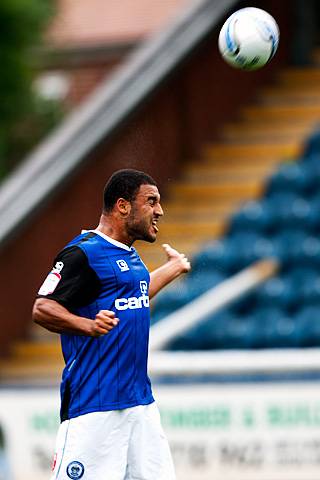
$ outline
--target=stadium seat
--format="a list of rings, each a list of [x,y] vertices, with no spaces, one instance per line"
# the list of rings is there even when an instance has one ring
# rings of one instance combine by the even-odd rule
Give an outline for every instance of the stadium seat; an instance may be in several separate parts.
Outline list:
[[[230,262],[229,269],[230,273],[234,273],[261,259],[266,258],[276,257],[277,255],[273,242],[266,237],[252,232],[238,232],[230,237],[229,242],[232,247],[230,248],[233,252],[232,262]]]
[[[151,325],[152,325],[163,319],[172,313],[177,308],[173,308],[173,306],[169,304],[167,307],[162,306],[162,308],[154,308],[154,305],[151,309],[151,317],[150,321]]]
[[[298,331],[296,327],[294,319],[286,314],[283,309],[272,306],[268,307],[257,309],[252,316],[254,320],[255,336],[253,346],[255,348],[277,348],[296,347],[298,343]]]
[[[267,199],[266,204],[270,212],[270,217],[269,230],[275,232],[284,229],[292,228],[297,229],[308,230],[314,228],[314,224],[316,223],[315,214],[312,207],[311,202],[291,192],[275,193]]]
[[[220,271],[215,270],[211,268],[205,268],[201,271],[192,272],[184,279],[187,289],[192,292],[192,299],[204,293],[209,289],[214,287],[219,284],[225,280],[226,276]]]
[[[223,281],[225,277],[222,273],[214,270],[205,269],[190,273],[184,280],[180,281],[159,293],[152,304],[152,323],[155,323],[166,316],[190,302],[211,288],[217,285]]]
[[[289,229],[279,230],[272,238],[272,242],[276,253],[281,262],[282,266],[284,270],[288,268],[288,266],[293,265],[298,261],[297,265],[301,264],[301,256],[302,248],[301,246],[304,241],[306,237],[306,233],[302,229],[295,230],[297,229],[287,230]]]
[[[230,221],[229,230],[229,235],[241,231],[251,231],[261,233],[268,231],[273,223],[272,212],[269,207],[268,203],[261,201],[252,201],[247,203],[244,207],[234,214]]]
[[[316,266],[320,267],[320,241],[319,237],[313,236],[306,236],[301,245],[301,250],[299,261],[305,265]]]
[[[294,308],[297,302],[296,285],[292,279],[289,274],[287,277],[281,277],[277,276],[268,280],[262,285],[260,287],[256,293],[256,303],[259,308],[272,307],[272,306],[287,311]]]
[[[311,306],[311,305],[320,303],[320,272],[315,272],[315,276],[305,275],[304,279],[300,284],[300,288],[296,290],[298,290],[300,299],[302,304],[306,306]]]
[[[210,350],[226,348],[227,341],[226,340],[227,336],[226,331],[231,322],[232,316],[229,311],[223,311],[218,314],[213,315],[198,325],[180,335],[170,343],[169,348],[172,350]]]
[[[193,270],[194,272],[204,270],[214,270],[222,272],[228,272],[235,261],[237,254],[234,249],[233,245],[228,238],[225,238],[220,241],[216,241],[208,244],[197,254],[193,257],[192,262]]]
[[[303,155],[304,159],[309,159],[313,157],[319,156],[320,152],[320,132],[319,127],[309,138],[305,145]]]
[[[319,234],[320,232],[320,192],[315,192],[314,195],[309,198],[310,206],[311,204],[311,209],[309,221],[310,229],[315,233]],[[320,177],[319,179],[319,184],[320,182]]]
[[[249,293],[245,295],[244,295],[235,301],[230,305],[230,310],[233,315],[242,317],[245,316],[249,315],[256,306],[257,302],[256,297],[256,292],[254,291],[253,293]]]
[[[256,330],[254,322],[250,316],[232,316],[229,320],[225,326],[224,343],[224,349],[251,349],[255,345],[256,337]]]
[[[205,350],[228,349],[246,349],[251,348],[255,341],[255,325],[250,317],[241,318],[234,315],[228,310],[214,315],[202,323],[190,330],[184,333],[170,343],[170,349],[175,350]]]
[[[315,186],[315,179],[312,173],[312,169],[308,168],[308,165],[301,162],[291,162],[282,165],[279,169],[270,179],[266,187],[266,195],[268,196],[278,192],[292,192],[301,195],[313,190]]]
[[[176,310],[180,308],[187,303],[197,296],[197,292],[190,289],[186,282],[180,281],[165,289],[158,294],[155,299],[152,303],[152,312],[151,319],[152,323],[156,323],[158,321],[171,313]]]
[[[295,315],[295,321],[297,325],[299,342],[299,347],[318,347],[320,343],[320,303],[310,306],[303,306],[299,312]]]
[[[192,261],[193,271],[186,279],[183,289],[180,293],[173,291],[167,299],[163,296],[163,305],[159,311],[165,312],[169,305],[181,305],[189,299],[195,298],[209,288],[260,259],[275,258],[280,261],[281,269],[277,276],[268,280],[254,291],[229,305],[227,309],[213,315],[198,326],[180,336],[170,346],[174,349],[228,349],[308,347],[320,346],[320,192],[318,188],[320,181],[320,130],[312,136],[300,161],[283,164],[268,182],[265,195],[262,199],[248,202],[232,216],[226,234],[218,241],[211,242],[195,255]]]

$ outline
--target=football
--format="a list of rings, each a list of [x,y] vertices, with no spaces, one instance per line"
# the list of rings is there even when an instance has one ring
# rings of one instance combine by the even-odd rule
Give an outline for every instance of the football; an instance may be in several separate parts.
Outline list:
[[[279,28],[274,18],[268,13],[261,9],[253,7],[247,7],[237,11],[230,16],[223,25],[220,32],[218,44],[220,52],[223,58],[227,63],[236,68],[246,70],[256,70],[262,67],[272,59],[278,47],[279,39]]]

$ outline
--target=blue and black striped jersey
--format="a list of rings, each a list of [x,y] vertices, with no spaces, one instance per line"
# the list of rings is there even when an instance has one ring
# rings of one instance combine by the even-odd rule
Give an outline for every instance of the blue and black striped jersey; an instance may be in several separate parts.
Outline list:
[[[145,405],[153,402],[150,380],[147,375],[147,364],[150,318],[148,294],[150,275],[134,247],[130,248],[96,231],[84,232],[70,242],[56,257],[53,269],[39,291],[39,295],[59,302],[72,312],[80,316],[93,319],[100,310],[113,310],[119,319],[119,324],[107,334],[98,338],[69,334],[61,334],[62,349],[66,365],[62,375],[61,390],[61,420],[91,412],[122,409],[139,405]]]

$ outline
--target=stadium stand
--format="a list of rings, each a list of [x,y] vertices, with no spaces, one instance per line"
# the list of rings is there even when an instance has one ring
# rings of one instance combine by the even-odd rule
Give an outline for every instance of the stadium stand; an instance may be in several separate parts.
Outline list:
[[[203,291],[210,288],[218,278],[222,279],[238,272],[259,259],[274,258],[280,263],[281,269],[278,275],[268,280],[254,292],[231,305],[223,311],[208,318],[202,324],[171,342],[170,348],[174,350],[243,349],[309,347],[318,346],[320,339],[320,328],[316,319],[320,313],[320,243],[319,236],[320,220],[319,197],[320,134],[317,130],[310,138],[301,157],[295,162],[281,164],[266,183],[264,195],[258,200],[248,202],[238,211],[231,216],[225,234],[218,240],[207,243],[193,258],[194,273],[175,286],[162,293],[154,306],[155,313],[154,320],[160,319],[179,306],[195,298],[197,285],[201,285]]]
[[[160,229],[158,243],[169,241],[180,250],[192,255],[193,271],[189,277],[163,292],[154,305],[152,322],[156,322],[253,262],[268,257],[280,259],[283,266],[278,276],[270,280],[256,292],[236,303],[193,330],[176,339],[171,349],[249,349],[311,345],[317,337],[303,333],[310,322],[310,311],[302,315],[305,309],[318,306],[317,289],[312,281],[316,274],[315,267],[320,257],[317,236],[319,221],[317,210],[320,198],[316,190],[317,155],[317,137],[313,136],[306,148],[302,160],[294,163],[305,140],[316,127],[320,118],[319,67],[310,68],[286,68],[276,75],[274,83],[259,90],[255,100],[239,111],[238,120],[232,123],[221,123],[219,134],[214,142],[203,145],[203,154],[183,165],[183,171],[179,179],[169,182],[164,204],[166,216]],[[23,340],[12,345],[11,358],[0,365],[0,378],[5,381],[14,381],[19,376],[57,379],[61,370],[62,360],[56,336],[33,333],[30,341]],[[163,259],[161,249],[140,245],[138,249],[149,268],[153,270]],[[309,273],[308,282],[300,281],[304,271]],[[307,301],[302,308],[302,299]]]
[[[236,124],[222,126],[221,142],[205,147],[202,161],[189,162],[182,180],[172,183],[164,206],[167,213],[160,230],[159,242],[169,237],[173,244],[192,255],[193,270],[191,274],[162,292],[153,304],[153,324],[190,302],[206,291],[259,259],[274,258],[281,261],[281,271],[254,292],[175,339],[168,347],[173,350],[205,350],[283,348],[313,346],[319,342],[320,333],[312,320],[320,305],[320,276],[317,271],[320,264],[320,243],[318,236],[320,225],[320,198],[317,187],[320,169],[319,134],[315,133],[309,138],[299,159],[295,161],[304,143],[317,124],[314,110],[295,119],[290,113],[298,107],[292,106],[295,94],[299,97],[299,110],[303,111],[301,104],[302,94],[311,78],[307,71],[304,78],[297,74],[300,82],[291,88],[290,108],[277,105],[270,92],[267,107],[258,100],[258,106],[246,107],[243,111],[242,119]],[[12,358],[1,363],[2,380],[7,382],[22,374],[27,378],[51,379],[58,378],[62,363],[58,342],[50,334],[38,337],[36,332],[33,342],[16,342],[12,348]],[[162,261],[155,249],[141,244],[138,248],[151,270]],[[287,88],[288,76],[286,72],[279,75],[279,89]],[[267,119],[272,104],[276,120]],[[269,141],[265,141],[266,135],[262,132],[268,132]],[[270,138],[278,139],[272,145]],[[305,77],[306,85],[300,83]]]

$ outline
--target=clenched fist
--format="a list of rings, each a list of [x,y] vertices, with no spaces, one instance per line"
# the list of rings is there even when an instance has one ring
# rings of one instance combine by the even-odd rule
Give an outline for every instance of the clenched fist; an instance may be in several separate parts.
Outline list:
[[[115,313],[111,311],[107,310],[100,310],[96,315],[96,316],[92,323],[91,336],[95,337],[99,337],[108,333],[119,323],[119,319],[115,317]]]

